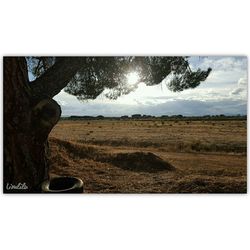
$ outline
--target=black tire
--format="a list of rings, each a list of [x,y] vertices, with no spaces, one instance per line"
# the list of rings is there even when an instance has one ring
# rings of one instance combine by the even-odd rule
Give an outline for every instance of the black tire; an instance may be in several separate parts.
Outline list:
[[[60,177],[55,177],[43,182],[41,187],[42,193],[83,193],[83,184],[82,180],[76,177],[64,176]]]

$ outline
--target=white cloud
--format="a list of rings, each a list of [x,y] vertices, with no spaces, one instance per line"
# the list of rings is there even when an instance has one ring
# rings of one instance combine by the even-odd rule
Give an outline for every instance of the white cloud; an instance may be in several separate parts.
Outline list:
[[[216,70],[217,71],[239,71],[246,70],[247,66],[247,58],[245,57],[236,56],[232,57],[225,56],[221,57],[222,56],[219,56],[215,57],[204,57],[198,65],[200,68],[205,69],[209,67]]]
[[[241,93],[246,89],[243,88],[238,88],[234,89],[231,93],[233,95],[237,95]]]
[[[57,100],[57,101],[61,106],[65,106],[69,104],[65,101],[63,100]]]
[[[240,78],[238,82],[238,85],[244,87],[246,87],[247,83],[247,77],[242,77],[244,78]]]
[[[240,78],[237,83],[237,86],[232,90],[230,94],[234,96],[240,98],[238,99],[242,99],[246,100],[247,98],[247,77],[245,76],[241,78]]]

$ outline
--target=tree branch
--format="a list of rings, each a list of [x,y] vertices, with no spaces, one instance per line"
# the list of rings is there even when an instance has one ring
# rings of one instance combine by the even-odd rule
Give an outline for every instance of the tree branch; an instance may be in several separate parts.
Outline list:
[[[35,99],[47,98],[51,98],[59,93],[69,82],[72,78],[77,72],[79,68],[83,66],[85,61],[83,57],[57,57],[56,60],[55,64],[50,68],[42,75],[34,81],[30,82],[30,86],[32,91],[32,93]]]

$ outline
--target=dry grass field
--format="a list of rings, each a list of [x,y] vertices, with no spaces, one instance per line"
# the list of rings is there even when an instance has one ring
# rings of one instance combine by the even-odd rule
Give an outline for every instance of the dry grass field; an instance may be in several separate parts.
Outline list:
[[[81,120],[77,121],[61,120],[53,130],[50,135],[51,156],[50,160],[51,166],[50,175],[68,175],[77,176],[84,180],[85,193],[247,193],[247,124],[245,120],[232,120],[220,121],[204,120],[196,121],[177,120],[173,121],[157,119],[147,120]]]

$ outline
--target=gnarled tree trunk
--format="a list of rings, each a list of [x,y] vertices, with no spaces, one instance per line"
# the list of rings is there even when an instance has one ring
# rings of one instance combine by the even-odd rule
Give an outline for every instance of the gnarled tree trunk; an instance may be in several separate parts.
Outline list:
[[[28,78],[28,74],[26,61],[24,57],[5,57],[4,60],[4,192],[39,192],[40,185],[42,181],[48,178],[48,169],[47,160],[48,148],[47,139],[50,131],[60,118],[61,112],[60,106],[56,102],[50,98],[46,98],[33,95]]]

